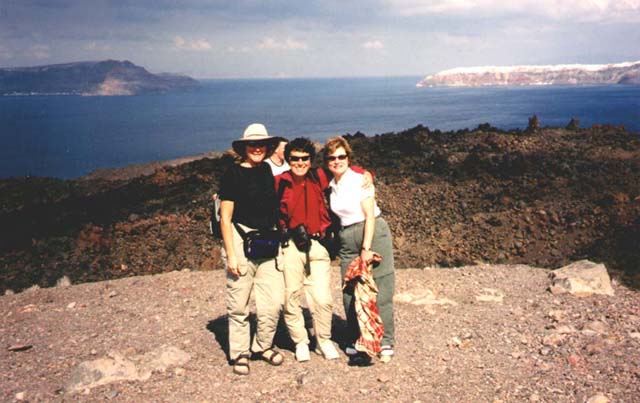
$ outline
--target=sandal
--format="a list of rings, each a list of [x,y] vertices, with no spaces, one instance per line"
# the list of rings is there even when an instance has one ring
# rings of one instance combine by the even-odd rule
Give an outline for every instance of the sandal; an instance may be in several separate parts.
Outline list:
[[[249,355],[247,354],[241,354],[234,360],[233,372],[238,375],[249,375],[250,370],[249,365]]]
[[[270,364],[274,366],[278,366],[282,364],[284,360],[284,358],[281,353],[276,350],[272,348],[270,348],[262,352],[261,357]]]

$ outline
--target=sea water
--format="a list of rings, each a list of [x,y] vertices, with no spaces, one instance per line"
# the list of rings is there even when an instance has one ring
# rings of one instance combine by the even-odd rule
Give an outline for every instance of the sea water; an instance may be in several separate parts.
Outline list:
[[[67,96],[0,96],[0,177],[43,176],[70,178],[81,176],[99,168],[107,168],[194,155],[214,150],[227,150],[233,140],[239,138],[247,125],[254,122],[264,123],[271,134],[290,138],[305,136],[321,141],[331,136],[360,132],[370,135],[401,131],[421,124],[431,129],[452,130],[475,127],[485,122],[502,129],[526,128],[530,116],[536,113],[542,126],[564,126],[575,116],[584,128],[594,124],[624,125],[630,132],[640,132],[640,86],[415,88],[418,77],[386,78],[205,80],[196,88],[187,91],[131,96],[99,97]]]

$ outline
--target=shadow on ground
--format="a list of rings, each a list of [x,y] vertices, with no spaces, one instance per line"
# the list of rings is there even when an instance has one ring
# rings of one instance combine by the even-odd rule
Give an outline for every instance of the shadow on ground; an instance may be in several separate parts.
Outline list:
[[[228,362],[232,362],[229,353],[229,340],[228,319],[228,315],[222,315],[215,319],[208,322],[206,327],[209,332],[213,333],[220,348],[225,354]],[[281,314],[274,338],[274,346],[280,349],[295,352],[295,345],[290,337],[283,318]],[[332,314],[332,340],[343,350],[347,343],[346,336],[346,322],[342,317]],[[303,314],[305,321],[305,326],[309,334],[310,340],[310,350],[314,351],[316,347],[316,342],[314,334],[312,318],[310,312],[307,308],[303,308]],[[255,313],[250,313],[249,319],[252,341],[256,330],[256,317]]]

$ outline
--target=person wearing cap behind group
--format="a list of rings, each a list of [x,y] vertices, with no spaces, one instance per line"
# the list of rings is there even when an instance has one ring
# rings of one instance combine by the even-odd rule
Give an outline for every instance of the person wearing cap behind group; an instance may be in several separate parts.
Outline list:
[[[382,256],[382,261],[373,263],[373,278],[378,290],[376,303],[384,328],[381,344],[380,361],[389,363],[394,353],[394,323],[393,300],[395,281],[394,259],[391,232],[375,201],[375,190],[372,186],[364,190],[358,186],[361,175],[353,170],[351,165],[352,151],[347,141],[341,137],[335,137],[326,141],[324,155],[327,166],[334,177],[330,183],[330,208],[340,219],[342,228],[339,233],[340,247],[341,274],[344,279],[349,264],[359,255],[364,262],[371,262],[374,252]],[[343,301],[347,322],[348,342],[355,342],[361,334],[353,304],[353,295],[346,289],[343,293]],[[360,353],[351,345],[344,350],[354,364],[360,363],[364,364],[371,359]]]
[[[288,143],[288,140],[282,137],[276,137],[278,144],[272,154],[265,160],[271,168],[273,176],[276,176],[289,170],[291,168],[285,158],[285,148]]]
[[[255,229],[268,230],[276,227],[278,203],[273,177],[269,166],[263,161],[277,145],[277,140],[269,135],[263,124],[254,123],[247,127],[242,138],[232,143],[233,150],[242,158],[241,162],[232,166],[225,172],[220,185],[219,196],[221,201],[220,216],[220,223],[226,258],[227,273],[226,296],[229,327],[229,356],[233,363],[233,372],[240,375],[249,375],[250,352],[257,354],[269,363],[276,366],[283,363],[283,355],[272,347],[273,341],[284,300],[284,275],[277,266],[275,258],[251,259],[246,257],[243,248],[243,238],[238,229],[246,233]],[[256,333],[250,347],[249,298],[254,290],[257,321]]]

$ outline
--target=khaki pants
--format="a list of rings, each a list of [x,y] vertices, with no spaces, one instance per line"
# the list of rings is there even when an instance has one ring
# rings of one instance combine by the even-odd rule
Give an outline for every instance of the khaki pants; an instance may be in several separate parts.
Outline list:
[[[318,345],[331,339],[332,309],[330,258],[326,249],[317,240],[312,240],[307,263],[307,254],[299,251],[291,240],[284,250],[285,305],[284,312],[285,322],[294,343],[309,343],[309,338],[306,330],[300,302],[303,291],[309,308],[312,314],[313,324]]]
[[[248,260],[243,254],[243,241],[234,226],[234,247],[238,261],[239,270],[242,275],[238,277],[233,276],[227,270],[227,312],[229,324],[229,355],[232,360],[237,358],[240,354],[249,352],[251,339],[249,317],[249,305],[251,292],[254,291],[256,308],[257,324],[256,334],[251,345],[251,351],[258,353],[272,347],[273,340],[284,301],[284,280],[283,273],[278,270],[275,259]]]

